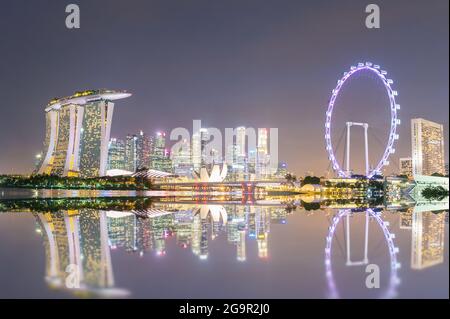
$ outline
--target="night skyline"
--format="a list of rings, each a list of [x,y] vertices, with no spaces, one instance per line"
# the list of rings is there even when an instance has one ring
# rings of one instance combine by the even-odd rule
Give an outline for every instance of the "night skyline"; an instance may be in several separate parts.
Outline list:
[[[280,160],[286,161],[292,171],[302,175],[307,169],[322,174],[329,165],[323,140],[325,113],[331,92],[343,72],[356,63],[370,61],[382,65],[394,80],[401,106],[400,140],[393,161],[410,154],[410,118],[421,117],[443,124],[448,136],[448,1],[419,2],[415,1],[377,2],[381,9],[381,30],[368,30],[364,24],[366,4],[359,1],[316,1],[312,2],[284,1],[280,2],[240,1],[215,2],[207,1],[134,1],[130,2],[116,1],[76,1],[81,10],[81,29],[69,30],[64,26],[66,2],[40,1],[36,3],[9,1],[3,4],[0,22],[2,32],[0,78],[2,107],[0,113],[0,173],[31,172],[35,153],[40,152],[45,133],[44,107],[55,96],[67,96],[77,90],[103,88],[129,90],[133,96],[117,105],[112,124],[112,137],[134,133],[141,129],[149,133],[181,127],[192,129],[192,121],[199,118],[206,127],[224,128],[242,126],[279,128]],[[346,110],[358,119],[366,117],[383,127],[384,114],[374,107],[385,98],[382,94],[367,104],[373,107],[357,108],[367,92],[379,92],[363,82]],[[448,144],[446,140],[445,149],[448,162]]]

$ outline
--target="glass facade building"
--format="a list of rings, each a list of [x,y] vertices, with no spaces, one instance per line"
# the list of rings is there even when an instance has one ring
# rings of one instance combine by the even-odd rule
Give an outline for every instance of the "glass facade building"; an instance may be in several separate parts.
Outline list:
[[[108,156],[108,149],[114,104],[110,101],[126,98],[132,94],[124,92],[104,90],[93,91],[76,92],[73,96],[51,100],[46,109],[46,136],[44,144],[44,155],[38,173],[43,174],[54,174],[60,176],[80,176],[86,178],[106,175]]]
[[[443,125],[420,118],[411,120],[412,153],[412,157],[413,175],[430,175],[437,173],[444,175],[445,174],[444,153],[444,132]]]

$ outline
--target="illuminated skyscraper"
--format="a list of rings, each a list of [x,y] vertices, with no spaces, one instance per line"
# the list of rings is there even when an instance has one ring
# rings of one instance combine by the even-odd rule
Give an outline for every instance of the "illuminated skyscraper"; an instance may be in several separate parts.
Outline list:
[[[126,168],[126,160],[125,143],[124,141],[120,139],[112,138],[109,143],[108,150],[108,170],[116,169],[125,170]]]
[[[194,132],[192,138],[192,162],[194,170],[199,171],[201,167],[201,153],[202,155],[201,148],[201,139],[200,132]]]
[[[45,110],[46,114],[46,136],[44,144],[45,151],[38,173],[43,174],[55,174],[61,176],[76,176],[87,177],[104,176],[106,173],[108,153],[108,146],[114,105],[111,101],[125,98],[132,95],[126,92],[104,90],[78,92],[71,96],[50,101]]]
[[[173,152],[171,156],[173,167],[173,172],[178,175],[185,176],[191,176],[193,167],[191,160],[191,148],[190,144],[186,138],[181,143],[180,148]]]
[[[408,157],[409,158],[401,158],[399,159],[399,163],[400,175],[405,175],[409,177],[412,177],[413,175],[412,162],[412,158]]]
[[[150,168],[151,153],[153,145],[152,146],[153,139],[142,131],[139,131],[141,132],[137,135],[136,150],[136,163],[137,169],[146,168]]]
[[[245,157],[246,155],[246,128],[244,127],[239,127],[237,128],[236,129],[236,142],[238,153],[238,157]]]
[[[237,127],[236,130],[236,140],[234,157],[233,170],[233,174],[235,178],[240,179],[244,179],[244,175],[247,171],[246,140],[246,127]]]
[[[151,161],[150,162],[150,168],[153,169],[165,172],[172,173],[172,162],[170,158],[170,155],[166,148],[166,132],[157,132],[154,138],[153,143],[153,148],[150,157]]]
[[[411,120],[412,153],[412,160],[413,174],[422,175],[431,175],[434,173],[445,174],[444,157],[444,132],[443,125],[419,118]]]
[[[136,172],[137,168],[137,161],[138,157],[137,153],[138,145],[137,147],[138,137],[135,135],[127,135],[126,139],[125,152],[126,170],[133,172]]]
[[[259,128],[258,131],[258,155],[264,156],[268,154],[268,130],[265,128]]]
[[[192,164],[195,171],[199,172],[202,167],[205,167],[206,164],[211,164],[214,160],[214,154],[208,153],[207,150],[207,145],[209,142],[210,138],[208,130],[205,128],[200,128],[199,130],[194,132],[192,136]]]
[[[207,146],[209,139],[209,134],[207,129],[205,128],[201,128],[200,131],[200,140],[201,160],[201,167],[204,167],[205,164],[208,163],[208,156],[211,154],[207,154]]]
[[[225,160],[226,164],[230,166],[233,166],[236,160],[236,156],[237,152],[235,143],[232,143],[228,145],[227,146]]]
[[[263,177],[269,174],[269,166],[268,168],[269,163],[268,142],[268,130],[265,128],[259,128],[258,131],[258,139],[257,154],[256,173],[258,177]]]

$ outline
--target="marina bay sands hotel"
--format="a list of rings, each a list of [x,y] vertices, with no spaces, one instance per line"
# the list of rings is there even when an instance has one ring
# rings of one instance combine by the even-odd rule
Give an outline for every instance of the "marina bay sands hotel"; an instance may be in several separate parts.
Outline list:
[[[86,90],[88,91],[77,92],[71,96],[51,100],[45,109],[46,115],[46,135],[44,145],[44,152],[38,170],[38,174],[52,174],[60,176],[79,176],[84,178],[102,176],[106,175],[108,148],[114,105],[113,101],[129,97],[131,94],[125,91],[99,90]]]

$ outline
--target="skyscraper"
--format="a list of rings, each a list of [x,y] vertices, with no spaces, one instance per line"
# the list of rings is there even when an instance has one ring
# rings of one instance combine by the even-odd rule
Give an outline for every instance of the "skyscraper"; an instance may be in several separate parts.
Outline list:
[[[236,127],[236,145],[235,162],[233,166],[233,170],[236,178],[240,179],[244,179],[244,176],[247,171],[246,140],[246,127]]]
[[[269,158],[268,149],[268,130],[265,128],[259,128],[258,131],[258,137],[257,154],[256,173],[258,177],[263,177],[269,174],[268,163]]]
[[[166,149],[166,136],[165,132],[157,132],[153,142],[153,146],[150,158],[151,158],[150,168],[161,171],[172,173],[172,163],[169,153]]]
[[[142,131],[139,131],[141,132],[137,135],[136,148],[136,163],[137,169],[148,168],[150,167],[150,160],[153,139]]]
[[[258,155],[262,155],[261,156],[269,154],[268,153],[268,132],[266,128],[259,128],[258,131]]]
[[[444,134],[443,125],[426,120],[421,118],[411,120],[412,153],[412,160],[413,174],[422,175],[431,175],[434,173],[445,174],[444,157]]]
[[[108,170],[116,169],[125,170],[126,168],[126,150],[125,143],[122,139],[111,138],[108,148]]]
[[[212,162],[211,158],[211,154],[207,154],[207,145],[209,141],[209,134],[207,128],[200,128],[199,131],[193,133],[192,140],[192,162],[194,170],[198,171],[207,164]]]
[[[61,176],[72,176],[91,177],[102,176],[106,174],[108,151],[108,146],[114,105],[111,101],[129,97],[131,94],[124,92],[105,90],[88,91],[78,92],[71,96],[50,101],[45,110],[46,114],[46,136],[44,144],[45,151],[38,174],[55,174]]]
[[[236,129],[236,142],[238,153],[238,157],[245,157],[246,155],[246,128],[244,127],[239,127],[237,128]]]
[[[200,132],[194,132],[192,138],[192,162],[194,170],[199,171],[201,167],[201,139]]]
[[[178,175],[187,176],[192,176],[191,148],[189,141],[185,138],[181,143],[180,148],[172,152],[171,156],[173,167],[173,172]]]
[[[413,176],[412,159],[411,157],[406,157],[408,158],[400,158],[399,161],[399,170],[400,175],[405,175],[409,178],[411,178]]]
[[[136,172],[137,168],[138,168],[137,163],[137,151],[138,147],[137,146],[138,138],[135,134],[132,135],[128,134],[126,138],[125,152],[126,170],[133,172]]]
[[[201,128],[200,131],[200,139],[201,159],[201,167],[202,167],[208,163],[210,154],[207,154],[207,145],[209,140],[209,136],[208,131],[206,128]]]

